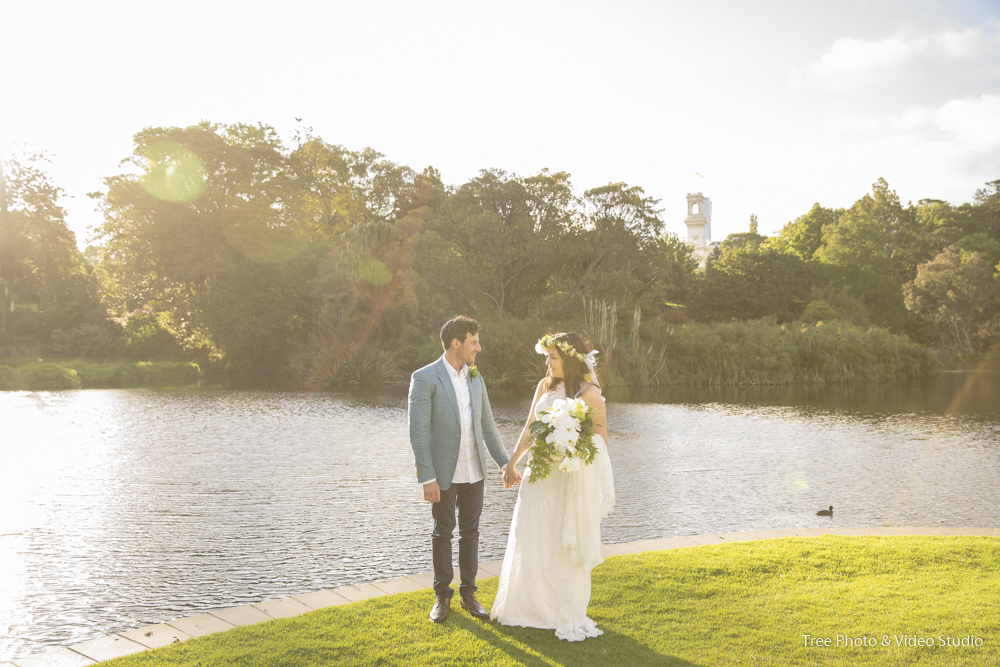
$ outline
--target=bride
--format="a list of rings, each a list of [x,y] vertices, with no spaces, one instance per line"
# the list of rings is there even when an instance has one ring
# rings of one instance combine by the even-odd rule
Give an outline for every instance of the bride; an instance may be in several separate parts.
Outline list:
[[[558,399],[580,398],[592,409],[593,439],[598,451],[591,464],[568,472],[553,464],[549,476],[532,482],[532,460],[528,463],[518,494],[497,593],[490,617],[504,625],[552,629],[561,640],[578,641],[603,634],[586,614],[591,594],[591,570],[603,561],[600,555],[600,522],[614,507],[614,484],[607,448],[607,428],[606,409],[594,371],[594,355],[583,339],[574,332],[543,336],[535,350],[546,355],[547,375],[538,384],[527,420],[504,476],[504,484],[510,489],[520,479],[515,465],[531,448],[530,427],[540,411],[547,409]]]

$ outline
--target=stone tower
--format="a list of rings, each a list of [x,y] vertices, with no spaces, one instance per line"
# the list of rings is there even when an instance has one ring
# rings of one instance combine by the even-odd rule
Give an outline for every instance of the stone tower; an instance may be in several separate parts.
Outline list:
[[[693,254],[699,260],[700,266],[704,267],[708,256],[716,245],[711,242],[711,200],[699,192],[687,195],[688,212],[685,222],[688,229],[687,244],[694,246]]]

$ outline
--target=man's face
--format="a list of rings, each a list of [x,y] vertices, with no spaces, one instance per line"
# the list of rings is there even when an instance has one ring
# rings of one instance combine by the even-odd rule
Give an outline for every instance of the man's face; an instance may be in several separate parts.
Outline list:
[[[466,333],[465,342],[458,346],[457,338],[452,341],[453,348],[455,347],[457,356],[460,361],[471,366],[475,363],[475,357],[481,349],[478,333],[474,335]]]

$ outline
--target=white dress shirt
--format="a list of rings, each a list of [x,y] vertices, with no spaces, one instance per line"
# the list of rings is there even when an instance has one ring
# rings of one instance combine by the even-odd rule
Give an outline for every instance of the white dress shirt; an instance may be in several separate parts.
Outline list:
[[[461,370],[456,370],[445,357],[444,362],[456,393],[460,418],[461,431],[460,448],[457,458],[457,464],[452,483],[474,483],[484,479],[483,470],[479,455],[475,434],[473,420],[473,414],[468,376],[469,370],[467,365],[463,364]],[[435,481],[436,478],[423,483],[425,485]]]
[[[456,470],[452,482],[457,483],[472,483],[480,481],[484,478],[475,435],[469,383],[469,368],[465,364],[458,372],[445,360],[447,369],[456,393],[458,403],[461,427],[461,438]]]

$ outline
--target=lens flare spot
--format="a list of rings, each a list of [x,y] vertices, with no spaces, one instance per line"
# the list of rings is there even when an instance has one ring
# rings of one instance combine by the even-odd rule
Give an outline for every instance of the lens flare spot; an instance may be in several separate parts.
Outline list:
[[[809,488],[809,484],[805,476],[801,472],[788,477],[787,482],[793,491],[796,492],[807,490]]]
[[[366,281],[375,286],[384,286],[390,283],[393,277],[391,269],[385,264],[377,259],[370,258],[362,260],[359,264],[358,269],[359,275]]]
[[[142,185],[151,195],[165,201],[180,203],[192,201],[204,193],[206,173],[201,159],[187,147],[172,141],[162,141],[149,147],[146,155],[147,171],[141,178]]]

